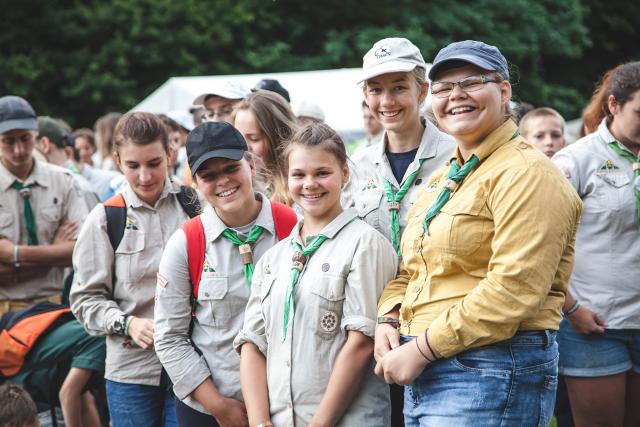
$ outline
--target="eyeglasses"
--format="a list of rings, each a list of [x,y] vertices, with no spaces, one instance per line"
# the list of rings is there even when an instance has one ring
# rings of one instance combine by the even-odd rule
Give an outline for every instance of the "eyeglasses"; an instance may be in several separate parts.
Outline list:
[[[435,82],[431,87],[431,94],[437,98],[445,98],[449,97],[455,86],[458,85],[465,93],[477,91],[483,88],[485,83],[500,83],[502,80],[492,79],[484,75],[477,75],[475,76],[470,76],[457,82]]]
[[[210,110],[206,110],[204,115],[209,119],[215,119],[216,117],[221,118],[225,118],[232,114],[233,109],[231,108],[227,108],[229,109],[224,109],[217,111]]]

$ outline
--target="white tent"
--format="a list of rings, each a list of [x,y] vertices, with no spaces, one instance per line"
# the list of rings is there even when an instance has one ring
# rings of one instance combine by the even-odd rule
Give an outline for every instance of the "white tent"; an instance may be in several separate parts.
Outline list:
[[[194,99],[202,93],[206,93],[209,88],[217,87],[227,81],[232,80],[242,84],[248,88],[254,87],[257,82],[264,78],[277,79],[289,92],[293,108],[303,101],[313,102],[322,108],[325,114],[325,121],[336,130],[344,134],[362,131],[362,118],[361,103],[363,99],[362,87],[356,83],[361,72],[360,68],[347,69],[260,74],[187,77],[175,77],[171,78],[141,102],[132,109],[132,111],[146,111],[156,113],[165,113],[175,110],[185,111],[190,108]]]

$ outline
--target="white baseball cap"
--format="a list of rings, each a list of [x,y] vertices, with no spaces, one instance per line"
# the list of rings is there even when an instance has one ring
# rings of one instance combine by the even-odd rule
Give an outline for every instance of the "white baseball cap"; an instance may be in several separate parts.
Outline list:
[[[370,50],[363,56],[363,69],[358,84],[378,75],[396,72],[409,72],[413,70],[418,66],[426,70],[426,64],[418,48],[406,38],[387,38],[376,42]]]
[[[216,96],[227,99],[238,100],[242,99],[251,92],[240,83],[233,81],[227,81],[226,83],[217,85],[207,92],[200,95],[193,101],[193,105],[203,105],[207,97],[212,96]]]
[[[314,103],[307,100],[303,100],[295,106],[294,110],[294,114],[298,117],[309,117],[321,121],[325,121],[325,114],[321,107]]]

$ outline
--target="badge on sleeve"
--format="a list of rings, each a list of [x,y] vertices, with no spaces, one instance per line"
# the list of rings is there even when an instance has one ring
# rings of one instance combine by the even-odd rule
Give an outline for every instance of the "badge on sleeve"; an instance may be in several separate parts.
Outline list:
[[[157,282],[155,296],[155,300],[159,299],[158,298],[167,286],[168,284],[168,279],[164,276],[158,272],[157,275]]]

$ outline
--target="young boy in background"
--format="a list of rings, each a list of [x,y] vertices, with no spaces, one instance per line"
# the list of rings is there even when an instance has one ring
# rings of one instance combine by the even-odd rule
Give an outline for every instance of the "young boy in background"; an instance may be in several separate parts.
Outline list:
[[[530,111],[523,116],[519,124],[519,130],[523,137],[550,158],[557,152],[565,146],[565,138],[564,136],[565,122],[564,118],[554,109],[546,107],[541,107]]]

